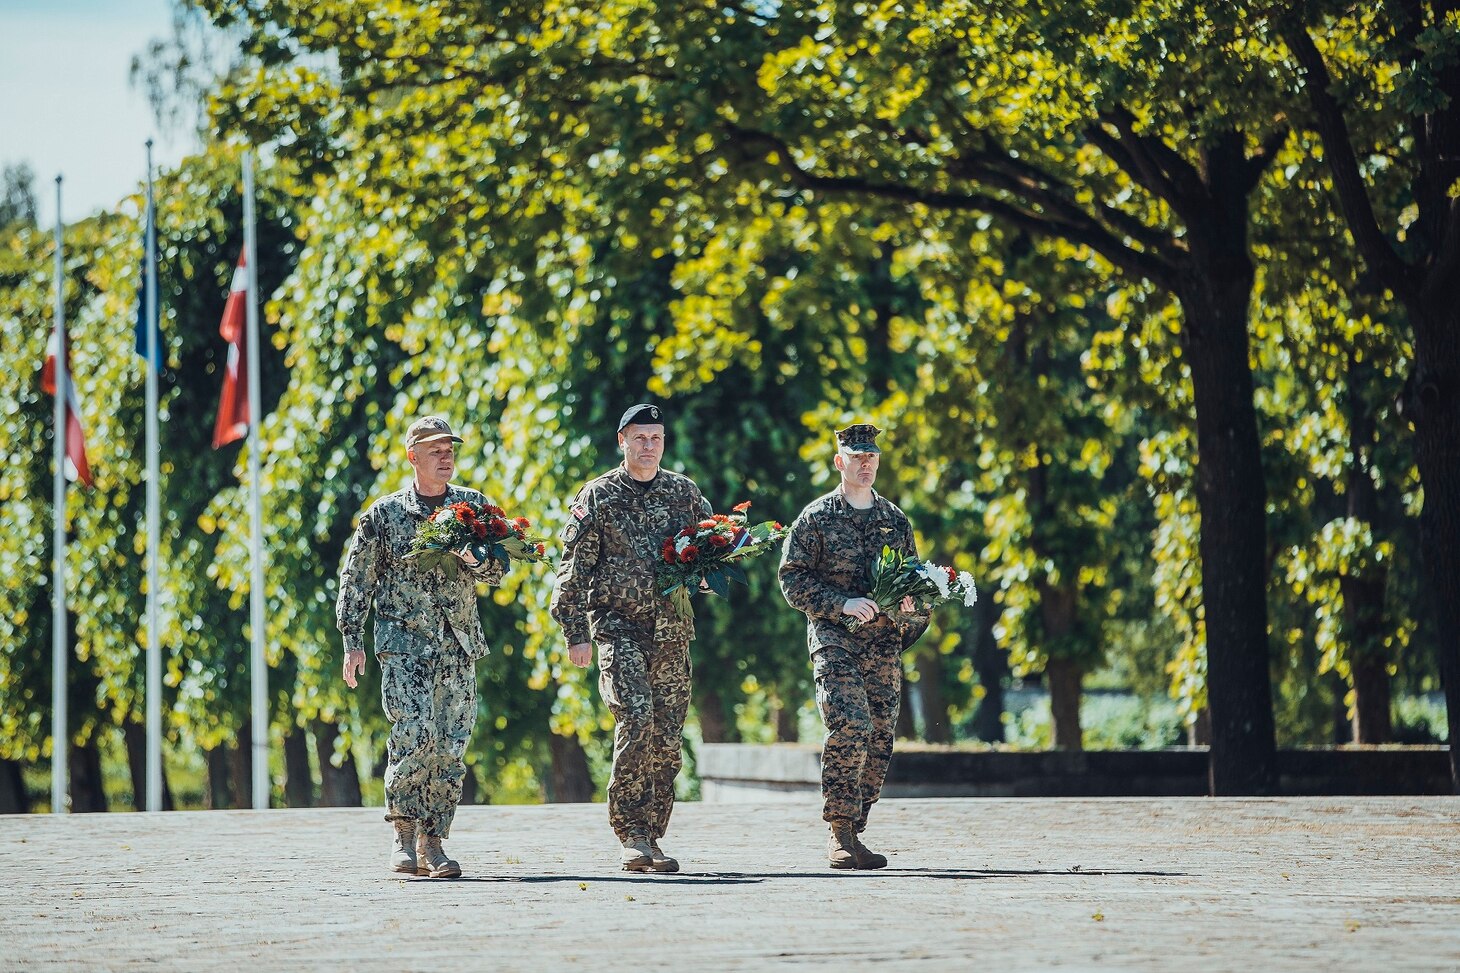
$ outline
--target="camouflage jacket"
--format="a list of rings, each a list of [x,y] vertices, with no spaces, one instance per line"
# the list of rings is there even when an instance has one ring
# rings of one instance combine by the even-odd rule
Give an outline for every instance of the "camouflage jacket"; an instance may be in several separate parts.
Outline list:
[[[450,577],[439,567],[423,568],[402,559],[412,545],[417,528],[432,512],[417,496],[412,486],[372,503],[360,519],[341,571],[336,616],[347,651],[363,651],[366,619],[373,603],[375,613],[374,652],[423,656],[435,654],[446,639],[453,636],[474,660],[488,653],[477,605],[477,582],[499,583],[505,567],[492,557],[474,570],[462,563],[455,577]],[[485,503],[483,495],[476,491],[449,485],[444,503]]]
[[[615,629],[652,627],[658,642],[686,642],[694,637],[693,619],[678,619],[669,600],[663,596],[657,578],[663,540],[673,533],[710,515],[713,510],[692,479],[662,468],[647,491],[636,485],[623,465],[585,484],[571,504],[569,520],[558,535],[563,547],[550,609],[570,645],[596,640]]]
[[[842,608],[847,600],[871,595],[871,567],[885,545],[906,554],[918,554],[909,518],[894,504],[874,491],[873,508],[860,518],[838,489],[808,504],[793,523],[785,542],[779,576],[782,593],[792,607],[808,616],[808,649],[812,654],[831,644],[862,652],[872,646],[893,643],[899,651],[913,630],[919,634],[926,614],[919,614],[910,623],[900,624],[880,612],[873,621],[852,632],[844,626]]]

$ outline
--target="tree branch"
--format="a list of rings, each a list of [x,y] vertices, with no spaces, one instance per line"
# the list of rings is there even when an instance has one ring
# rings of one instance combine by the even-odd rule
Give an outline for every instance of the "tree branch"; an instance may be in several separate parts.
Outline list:
[[[1379,225],[1356,156],[1342,109],[1331,90],[1333,82],[1325,62],[1305,27],[1298,25],[1284,32],[1284,38],[1303,70],[1304,87],[1313,111],[1342,211],[1362,257],[1384,286],[1396,292],[1411,291],[1411,272]]]
[[[777,154],[781,168],[793,184],[800,188],[834,195],[865,196],[923,205],[936,210],[983,213],[999,218],[1038,236],[1061,238],[1090,248],[1121,269],[1167,290],[1173,289],[1176,276],[1174,268],[1156,254],[1129,246],[1086,215],[1077,223],[1027,209],[1007,200],[979,193],[956,193],[874,181],[863,177],[829,176],[809,172],[797,163],[788,144],[778,136],[730,125],[727,130],[732,141],[748,148],[759,149],[764,155]]]

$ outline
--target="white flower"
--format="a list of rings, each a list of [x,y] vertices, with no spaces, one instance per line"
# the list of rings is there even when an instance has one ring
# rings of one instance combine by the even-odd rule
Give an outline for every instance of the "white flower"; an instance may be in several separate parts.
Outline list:
[[[975,580],[973,576],[970,572],[964,571],[959,573],[958,581],[963,593],[965,606],[970,607],[976,604],[978,596]]]
[[[689,538],[681,536],[676,538],[675,545],[675,549],[676,553],[682,553],[686,547],[690,546],[693,542],[693,538]]]
[[[947,599],[949,595],[949,586],[947,570],[934,564],[924,562],[919,567],[919,571],[937,587],[941,599]]]
[[[455,514],[449,507],[442,507],[430,516],[430,521],[434,523],[440,523],[455,519]]]

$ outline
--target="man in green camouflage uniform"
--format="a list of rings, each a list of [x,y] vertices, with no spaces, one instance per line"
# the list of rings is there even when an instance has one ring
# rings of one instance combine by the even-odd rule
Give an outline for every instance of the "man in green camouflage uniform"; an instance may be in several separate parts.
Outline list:
[[[878,800],[891,757],[903,675],[901,653],[921,633],[926,617],[920,613],[907,621],[894,621],[871,600],[871,566],[885,545],[906,554],[917,554],[911,525],[903,511],[872,489],[880,460],[876,426],[856,423],[837,432],[838,450],[834,462],[842,478],[834,491],[810,503],[797,517],[786,539],[779,574],[782,591],[789,604],[806,615],[818,707],[827,730],[822,759],[823,816],[830,828],[828,859],[832,868],[882,868],[888,859],[867,849],[860,840],[872,805]],[[845,627],[848,618],[862,623],[854,632]],[[901,607],[908,612],[913,607],[909,598]]]
[[[495,558],[479,564],[469,552],[458,552],[462,569],[454,572],[405,560],[419,525],[444,505],[460,502],[486,503],[482,493],[450,485],[458,438],[443,419],[429,415],[411,424],[406,436],[407,457],[414,471],[413,485],[378,500],[362,515],[341,572],[336,620],[345,642],[344,679],[354,689],[365,664],[364,637],[367,616],[373,604],[375,616],[373,649],[381,666],[383,706],[391,723],[385,777],[386,819],[395,825],[391,864],[394,871],[438,877],[459,877],[460,865],[445,855],[441,840],[448,837],[466,772],[463,756],[474,726],[476,710],[475,661],[488,654],[477,606],[477,582],[499,583],[504,568]]]
[[[678,617],[656,578],[663,540],[683,528],[710,516],[711,508],[692,479],[659,467],[664,448],[664,416],[655,405],[638,404],[625,411],[618,425],[618,442],[625,462],[582,487],[571,505],[569,519],[559,535],[563,548],[550,612],[564,631],[572,664],[587,667],[597,646],[600,670],[599,691],[616,720],[612,773],[607,792],[610,823],[621,845],[621,865],[631,871],[678,871],[678,863],[659,848],[673,808],[675,779],[682,765],[681,736],[690,698],[689,642],[694,638],[693,620]]]

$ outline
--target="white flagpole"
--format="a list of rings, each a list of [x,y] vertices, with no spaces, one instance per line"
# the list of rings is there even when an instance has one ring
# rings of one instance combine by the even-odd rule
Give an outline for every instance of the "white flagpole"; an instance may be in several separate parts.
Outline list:
[[[261,499],[261,435],[260,370],[253,156],[251,150],[243,153],[243,208],[245,241],[247,390],[249,405],[249,462],[251,533],[250,537],[251,679],[252,807],[267,810],[270,806],[268,680],[265,656],[265,601]]]
[[[159,427],[158,323],[159,317],[156,254],[156,213],[153,182],[152,139],[147,142],[147,198],[146,202],[144,326],[147,330],[146,391],[146,516],[148,527],[147,550],[147,629],[148,635],[145,698],[147,742],[146,759],[146,806],[149,811],[162,811],[161,652],[159,622],[160,492]]]
[[[69,371],[64,321],[64,289],[63,230],[61,208],[62,176],[56,176],[55,273],[54,322],[57,346],[54,368],[55,393],[54,416],[54,440],[53,623],[52,658],[53,666],[52,771],[51,808],[53,813],[67,812],[69,743],[67,701],[68,647],[68,627],[66,613],[65,562],[66,536],[65,520],[66,487],[65,468]]]

